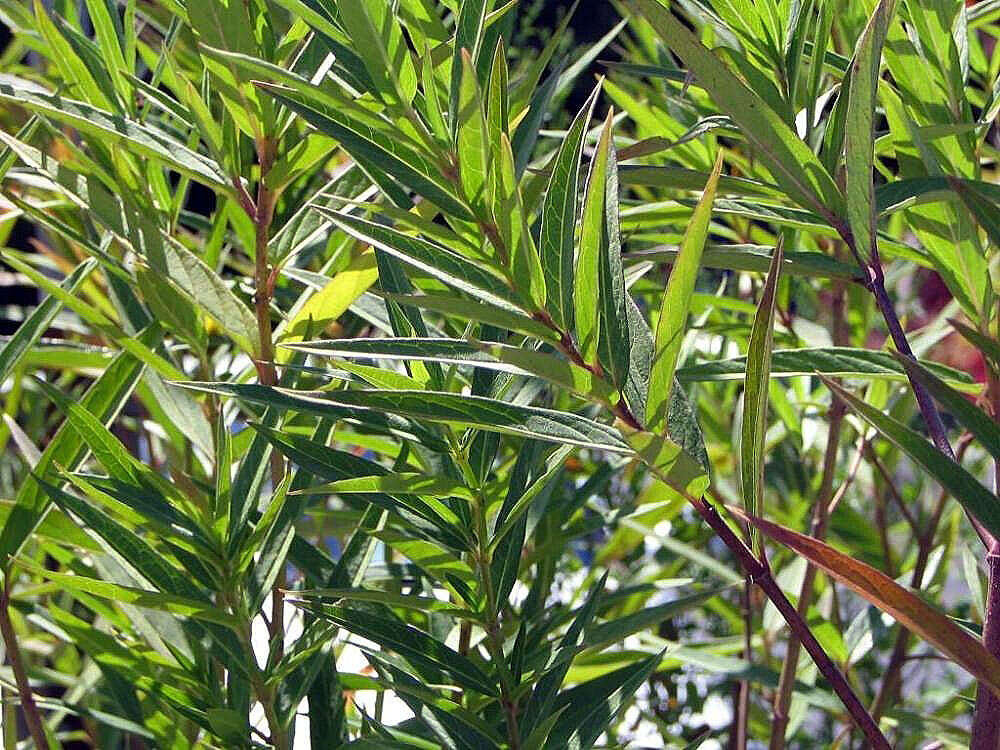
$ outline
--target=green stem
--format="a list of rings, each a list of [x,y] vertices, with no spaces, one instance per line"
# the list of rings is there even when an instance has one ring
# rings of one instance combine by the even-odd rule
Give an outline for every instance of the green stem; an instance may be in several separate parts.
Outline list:
[[[39,710],[35,702],[9,611],[10,595],[9,579],[3,584],[3,590],[0,594],[0,631],[12,670],[26,724],[35,746],[39,750],[49,750],[50,747]]]

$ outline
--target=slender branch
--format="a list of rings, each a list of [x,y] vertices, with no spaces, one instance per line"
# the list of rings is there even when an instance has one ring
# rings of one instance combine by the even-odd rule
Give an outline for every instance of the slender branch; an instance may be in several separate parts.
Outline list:
[[[978,687],[971,736],[970,750],[996,750],[1000,745],[1000,698],[980,682]],[[983,644],[992,655],[1000,655],[1000,541],[995,540],[989,549],[986,559],[988,574],[988,591],[983,620]],[[1000,383],[991,368],[989,377],[988,394],[992,415],[995,421],[1000,421]],[[994,463],[994,492],[1000,490],[1000,460]]]
[[[40,713],[34,698],[9,612],[10,596],[9,579],[3,583],[3,590],[0,594],[0,631],[12,670],[26,724],[35,746],[39,750],[49,750],[49,745]]]
[[[262,138],[257,143],[259,171],[256,202],[252,201],[238,178],[233,180],[241,205],[253,222],[255,233],[254,262],[254,306],[258,329],[258,355],[255,362],[259,382],[264,385],[275,386],[278,381],[274,360],[274,349],[270,307],[274,291],[274,278],[269,262],[269,239],[278,193],[267,186],[265,179],[274,163],[276,154],[276,144],[272,139]],[[268,629],[273,652],[277,659],[282,658],[284,642],[284,599],[285,577],[283,569],[277,577],[272,590],[272,606]],[[281,723],[274,708],[274,695],[265,683],[255,685],[269,727],[271,743],[280,750],[286,750],[291,746],[288,731]],[[277,488],[284,474],[284,459],[279,451],[272,451],[270,461],[272,485]]]
[[[1000,746],[1000,698],[988,687],[980,681],[977,691],[976,703],[971,734],[970,750],[998,750]],[[983,621],[983,643],[987,651],[994,655],[1000,654],[1000,542],[995,542],[986,556],[989,586]]]
[[[770,569],[759,560],[719,514],[715,507],[704,498],[687,496],[688,500],[733,553],[744,572],[752,582],[761,588],[782,615],[795,637],[800,641],[812,658],[820,672],[829,683],[858,727],[873,747],[879,750],[890,750],[890,745],[874,720],[862,704],[842,673],[813,635],[807,623],[790,602],[776,582]]]

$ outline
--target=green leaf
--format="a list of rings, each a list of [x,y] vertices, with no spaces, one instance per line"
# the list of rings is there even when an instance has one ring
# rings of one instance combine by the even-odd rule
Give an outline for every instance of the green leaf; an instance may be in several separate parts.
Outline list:
[[[291,494],[340,494],[363,493],[408,494],[434,496],[453,496],[471,500],[472,494],[464,482],[440,477],[428,477],[424,474],[410,473],[390,473],[382,475],[344,479],[317,486],[295,491]]]
[[[178,242],[168,240],[156,248],[147,258],[152,268],[171,279],[195,301],[200,308],[211,317],[247,352],[258,354],[259,342],[256,317],[221,278],[198,257]]]
[[[766,273],[770,266],[774,248],[758,245],[720,245],[708,243],[703,252],[701,261],[702,267],[737,271]],[[842,262],[819,252],[786,250],[783,254],[782,274],[787,275],[820,278],[833,278],[859,282],[863,279],[860,268],[855,264]],[[624,260],[674,264],[679,253],[677,249],[656,247],[646,250],[638,250],[624,254]]]
[[[18,327],[14,333],[0,349],[0,383],[4,382],[10,374],[30,351],[52,323],[62,306],[61,300],[53,296],[47,296]],[[98,264],[93,258],[82,262],[60,283],[60,287],[68,294],[75,292]]]
[[[492,211],[499,238],[495,243],[500,251],[508,255],[513,284],[528,309],[539,311],[544,309],[548,294],[541,260],[532,234],[528,226],[527,215],[522,202],[511,145],[506,134],[501,134],[497,156],[497,160],[492,177]]]
[[[311,334],[315,335],[324,331],[342,315],[379,278],[374,252],[366,252],[354,259],[347,267],[340,271],[320,290],[309,298],[288,321],[281,334],[280,341],[284,344],[301,341]],[[287,358],[280,351],[276,358],[280,362],[285,362]]]
[[[890,416],[853,395],[828,378],[821,376],[832,391],[885,437],[908,455],[954,497],[971,517],[975,519],[992,534],[997,535],[1000,530],[1000,513],[996,497],[959,464],[944,455],[921,435]]]
[[[315,355],[331,357],[434,361],[446,364],[463,364],[516,374],[539,377],[587,397],[607,402],[613,397],[614,390],[611,385],[588,370],[571,363],[558,356],[520,347],[468,339],[422,338],[390,338],[386,339],[349,339],[307,342],[289,345],[293,349]]]
[[[129,604],[145,608],[162,610],[174,614],[212,622],[235,629],[239,623],[236,618],[209,603],[195,599],[155,591],[120,585],[80,575],[72,575],[49,570],[23,559],[17,559],[17,566],[50,580],[71,591],[77,591],[124,604]]]
[[[576,686],[562,693],[555,705],[555,710],[566,707],[553,728],[544,747],[553,750],[567,747],[590,748],[630,701],[637,690],[650,676],[659,664],[664,654],[658,653],[596,679]]]
[[[683,340],[687,330],[687,318],[704,247],[708,233],[717,182],[722,166],[722,152],[717,157],[714,169],[685,233],[662,300],[656,332],[655,349],[650,372],[648,396],[645,410],[647,427],[654,432],[662,432],[666,425],[671,390]]]
[[[780,276],[783,247],[783,236],[776,247],[751,330],[747,351],[741,438],[740,476],[744,507],[748,513],[759,515],[764,505],[764,440],[767,427],[768,395],[770,386],[774,317],[778,281]],[[751,540],[760,553],[760,537],[755,534]]]
[[[129,399],[143,372],[143,365],[127,352],[117,356],[79,401],[80,405],[107,425],[113,420]],[[21,484],[13,507],[0,533],[0,565],[7,566],[11,557],[15,555],[44,518],[49,507],[47,494],[34,477],[29,477]],[[79,468],[88,451],[74,429],[64,422],[47,445],[35,470],[37,475],[43,475],[58,465],[71,472]],[[156,326],[151,326],[137,338],[142,344],[151,345],[159,341],[161,334]]]
[[[585,137],[600,88],[598,84],[577,115],[570,127],[555,158],[542,207],[542,221],[539,248],[546,289],[546,307],[556,324],[565,331],[573,329],[574,253],[574,237],[577,220],[579,166]]]
[[[509,310],[516,309],[513,305],[513,294],[500,278],[456,253],[438,244],[402,233],[397,230],[343,213],[317,207],[318,211],[329,218],[334,224],[358,240],[367,243],[415,268],[426,272],[465,292],[486,302]]]
[[[591,589],[586,599],[550,657],[532,692],[524,712],[523,723],[526,732],[534,728],[550,713],[558,691],[573,660],[586,642],[585,632],[591,625],[608,578],[606,571],[601,578]]]
[[[459,5],[456,18],[452,61],[449,104],[449,112],[458,114],[463,72],[463,52],[469,56],[472,68],[477,71],[485,25],[486,17],[495,0],[467,0]],[[452,120],[453,131],[458,125],[458,117]]]
[[[416,71],[398,19],[394,17],[392,6],[379,0],[337,0],[340,21],[343,25],[355,51],[361,56],[374,84],[373,93],[384,101],[393,104],[409,105],[416,91],[417,81]]]
[[[656,0],[629,0],[627,5],[638,10],[687,66],[699,84],[709,92],[718,107],[733,120],[789,196],[798,203],[832,222],[840,221],[844,214],[844,198],[833,179],[809,147],[801,141],[779,114],[751,90],[727,68],[715,53],[704,46],[697,37]]]
[[[592,159],[582,212],[579,246],[576,258],[573,299],[574,305],[574,320],[577,346],[586,362],[594,363],[598,362],[598,349],[601,332],[601,305],[593,302],[601,296],[600,273],[602,257],[608,242],[606,218],[606,189],[609,154],[612,136],[613,112],[609,111],[597,148]]]
[[[422,195],[443,210],[463,219],[472,219],[468,209],[455,193],[451,185],[440,172],[439,168],[423,155],[413,150],[405,140],[391,137],[392,126],[386,122],[379,123],[373,115],[360,111],[349,101],[342,101],[307,82],[301,82],[294,88],[288,85],[287,75],[283,75],[282,86],[259,81],[255,84],[297,113],[321,132],[339,141],[342,147],[366,169],[384,172],[403,185]]]
[[[771,377],[811,376],[818,372],[830,377],[884,379],[900,382],[906,381],[906,372],[900,363],[888,352],[845,347],[826,347],[778,350],[772,353]],[[677,371],[678,380],[685,382],[744,379],[746,357],[739,357],[689,365]],[[980,390],[968,374],[936,363],[924,360],[921,364],[954,387]]]
[[[462,68],[457,115],[458,124],[456,132],[455,148],[458,158],[459,175],[465,198],[473,207],[483,203],[491,159],[491,144],[488,137],[484,106],[475,71],[468,50],[462,50],[461,63]]]
[[[309,605],[303,609],[324,618],[363,638],[373,641],[382,647],[395,652],[415,664],[424,665],[449,675],[458,686],[492,697],[497,695],[496,687],[486,674],[470,660],[415,627],[386,619],[372,618],[368,613],[347,607]]]
[[[440,294],[407,295],[401,294],[386,294],[387,298],[402,304],[430,310],[460,318],[466,318],[507,330],[536,338],[551,343],[559,343],[559,338],[553,330],[532,318],[509,309],[471,300]]]
[[[622,259],[622,245],[619,212],[619,189],[617,159],[612,133],[607,154],[608,162],[605,179],[605,236],[599,266],[599,301],[601,321],[598,351],[601,363],[606,370],[610,372],[612,381],[620,388],[624,386],[628,378],[631,361],[631,341],[628,309],[632,302],[628,297],[625,287]]]
[[[968,341],[978,348],[985,358],[992,364],[994,368],[1000,370],[1000,342],[951,317],[948,322]],[[925,362],[923,366],[928,367],[928,363]]]
[[[218,0],[189,15],[191,24],[201,43],[208,46],[246,55],[258,55],[260,51],[255,32],[254,4],[238,0]],[[206,67],[215,77],[215,82],[229,113],[244,132],[257,141],[264,136],[265,116],[257,91],[241,74],[240,69],[229,59],[205,55],[203,59]]]
[[[138,154],[155,160],[204,185],[229,193],[233,188],[219,166],[208,158],[196,153],[180,142],[146,123],[140,123],[102,110],[80,101],[65,98],[47,91],[28,81],[8,75],[0,76],[0,99],[69,125],[107,146],[120,145]]]
[[[709,480],[707,469],[694,457],[672,440],[649,432],[628,430],[625,436],[637,456],[659,479],[682,495],[689,496],[698,496],[708,488]]]
[[[184,383],[178,385],[200,391],[232,396],[249,402],[323,416],[345,416],[354,411],[373,411],[473,427],[485,430],[622,453],[629,451],[617,430],[575,414],[514,404],[483,397],[425,391],[299,391],[283,388],[271,388],[252,384],[204,383]]]
[[[876,207],[873,177],[875,110],[882,49],[897,0],[881,0],[858,41],[849,72],[849,95],[846,117],[846,186],[847,216],[859,262],[868,263],[877,257],[875,238],[877,227]]]

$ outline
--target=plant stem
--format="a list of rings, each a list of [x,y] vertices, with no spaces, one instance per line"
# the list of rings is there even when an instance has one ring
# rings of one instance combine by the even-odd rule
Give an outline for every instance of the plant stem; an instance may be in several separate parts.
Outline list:
[[[270,306],[273,295],[273,283],[268,250],[270,230],[278,194],[267,187],[265,179],[274,161],[274,145],[272,141],[265,139],[258,145],[258,157],[260,172],[254,216],[255,236],[255,309],[258,327],[259,353],[257,367],[260,384],[272,386],[277,384],[277,373],[274,364],[274,350]],[[284,597],[283,590],[286,584],[284,572],[280,571],[272,590],[272,607],[269,631],[276,655],[280,660],[283,650],[284,628]],[[284,474],[284,461],[280,452],[272,450],[270,459],[272,486],[278,486]]]
[[[514,693],[515,687],[513,677],[505,661],[499,619],[499,604],[493,582],[493,576],[488,547],[488,533],[486,521],[486,500],[480,493],[473,505],[474,521],[478,548],[474,552],[476,567],[486,599],[486,646],[497,667],[500,678],[501,703],[506,721],[509,750],[521,750],[521,738],[518,720],[518,705]],[[463,627],[470,624],[466,622]]]
[[[256,143],[259,167],[256,202],[251,201],[239,180],[234,180],[241,204],[253,222],[255,233],[254,262],[254,306],[258,329],[258,355],[255,362],[259,383],[273,387],[278,381],[274,360],[274,349],[270,305],[273,295],[274,281],[269,261],[269,239],[278,193],[267,186],[265,179],[274,163],[276,155],[276,143],[270,138],[262,138]],[[284,635],[284,592],[286,580],[283,570],[278,575],[272,590],[272,603],[271,616],[268,626],[272,652],[277,660],[283,655]],[[279,750],[286,750],[291,746],[287,729],[281,724],[274,709],[273,692],[256,675],[254,686],[268,724],[272,743]],[[284,474],[284,459],[279,451],[271,451],[270,463],[272,486],[278,487]],[[246,633],[247,647],[253,653],[251,640]],[[252,671],[258,671],[255,664]]]
[[[970,750],[997,750],[1000,746],[1000,698],[990,688],[980,683],[977,690],[976,704],[971,734]],[[983,643],[989,653],[996,655],[1000,654],[1000,543],[994,542],[986,557],[988,571],[989,587],[983,621]]]
[[[885,287],[883,269],[873,242],[871,261],[867,264],[868,284],[888,328],[890,335],[899,353],[915,361],[913,353]],[[955,460],[940,414],[933,399],[921,383],[911,376],[908,377],[930,437],[939,451],[950,459]],[[996,748],[1000,742],[1000,700],[981,685],[978,689],[973,731],[973,747],[977,742],[976,727],[983,733],[991,731],[990,740],[982,739],[993,743],[980,746]],[[1000,616],[1000,597],[994,608],[987,606],[983,621],[984,644],[993,655],[1000,657],[1000,624],[995,619]],[[987,566],[990,573],[990,594],[992,598],[994,589],[994,571],[1000,574],[994,555],[1000,553],[997,540],[978,520],[967,514],[968,518],[987,550]],[[852,235],[842,227],[838,227],[842,236],[855,253],[860,258]],[[986,637],[995,633],[995,642]]]
[[[750,691],[749,680],[745,678],[736,683],[734,717],[729,742],[729,750],[746,750],[748,738],[749,702]],[[741,606],[744,625],[744,643],[743,656],[749,663],[752,653],[751,643],[752,637],[752,590],[751,581],[746,579],[741,594]]]
[[[976,704],[972,728],[970,750],[996,750],[1000,745],[1000,699],[988,688],[980,683],[977,690]],[[987,553],[986,562],[988,573],[988,593],[983,619],[983,643],[987,650],[995,656],[1000,656],[1000,541],[994,540]],[[995,421],[1000,421],[1000,383],[991,369],[989,378],[988,389],[992,414]],[[995,491],[1000,490],[1000,462],[995,462],[994,468],[995,480]]]
[[[26,724],[35,746],[39,750],[49,750],[49,745],[40,713],[33,696],[30,684],[17,641],[17,637],[9,613],[10,594],[9,583],[5,580],[0,597],[0,631],[12,670]]]
[[[776,582],[770,569],[756,557],[719,514],[715,507],[704,498],[688,496],[687,499],[732,552],[741,566],[745,575],[764,592],[782,615],[795,637],[800,641],[812,658],[817,667],[839,698],[858,727],[873,747],[879,750],[890,750],[890,745],[874,720],[860,701],[842,673],[813,635],[805,620],[790,602]]]

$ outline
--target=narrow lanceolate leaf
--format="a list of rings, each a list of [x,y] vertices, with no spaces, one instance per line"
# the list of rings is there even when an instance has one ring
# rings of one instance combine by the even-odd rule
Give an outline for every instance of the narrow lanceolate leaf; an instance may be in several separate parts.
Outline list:
[[[47,570],[27,561],[19,560],[18,564],[30,571],[57,583],[71,591],[78,591],[113,601],[153,609],[157,609],[183,616],[212,622],[234,628],[238,626],[238,620],[232,615],[207,602],[172,594],[120,585],[79,575],[70,575]]]
[[[626,438],[636,455],[659,479],[682,495],[698,496],[708,488],[709,480],[706,468],[679,445],[668,438],[645,431],[626,431]]]
[[[665,430],[673,379],[686,329],[688,314],[703,251],[708,234],[716,188],[722,165],[722,155],[720,151],[713,171],[686,230],[662,300],[656,332],[654,353],[651,367],[646,410],[646,423],[649,431],[661,433]]]
[[[374,94],[387,102],[409,105],[416,90],[416,71],[400,26],[394,15],[392,6],[379,0],[338,0],[337,5],[340,17],[354,48],[361,57],[375,87]]]
[[[421,155],[414,152],[404,144],[395,143],[383,132],[383,128],[376,129],[353,114],[344,104],[303,86],[296,88],[257,82],[257,86],[267,91],[320,131],[338,140],[344,149],[367,168],[377,168],[408,188],[413,190],[444,210],[466,219],[472,218],[468,210],[441,173],[438,165],[434,165]]]
[[[613,112],[609,111],[597,148],[592,159],[582,212],[579,246],[577,254],[574,281],[574,293],[575,329],[577,345],[585,361],[589,363],[597,362],[600,331],[600,305],[593,304],[600,294],[600,268],[601,258],[608,240],[605,218],[607,167],[612,135]]]
[[[889,352],[847,347],[798,348],[772,352],[771,377],[811,376],[818,373],[832,377],[878,379],[906,381],[906,370]],[[744,379],[746,369],[746,356],[698,363],[678,369],[677,375],[679,382],[689,382]],[[924,360],[921,365],[953,387],[966,390],[980,388],[968,374],[940,364]]]
[[[107,424],[115,417],[131,395],[144,370],[142,363],[127,353],[122,353],[112,362],[101,376],[93,383],[80,401],[81,405]],[[18,552],[22,545],[44,518],[49,506],[49,500],[46,492],[33,477],[28,477],[20,486],[15,503],[0,533],[0,565],[7,566],[10,557]],[[87,449],[74,429],[64,423],[47,445],[35,470],[37,476],[43,475],[59,466],[68,471],[76,470],[86,455]],[[138,338],[145,345],[154,345],[162,334],[154,325]]]
[[[384,648],[394,651],[417,664],[425,665],[449,675],[460,686],[490,696],[496,695],[496,688],[493,682],[469,659],[418,629],[400,622],[371,617],[370,613],[340,606],[305,605],[304,609],[333,622],[358,636],[374,641]]]
[[[462,71],[462,55],[464,50],[469,55],[474,69],[478,69],[486,17],[493,4],[493,0],[468,0],[460,4],[456,22],[450,86],[449,111],[453,113],[458,111]]]
[[[850,80],[846,127],[846,189],[847,215],[855,246],[855,251],[861,263],[869,263],[875,256],[876,206],[873,176],[875,109],[882,49],[897,0],[881,0],[877,6],[857,44],[849,73]]]
[[[553,650],[545,670],[539,678],[524,710],[523,723],[525,731],[529,731],[539,724],[550,712],[558,691],[573,660],[579,651],[584,634],[591,626],[597,611],[597,607],[609,576],[607,571],[591,589],[560,641],[558,648]]]
[[[338,319],[379,278],[374,252],[366,252],[356,258],[345,268],[337,273],[324,287],[311,297],[306,302],[291,318],[281,332],[281,343],[290,343],[303,340],[311,334],[320,334]],[[287,361],[287,353],[278,353],[278,361]]]
[[[546,302],[547,290],[541,260],[532,234],[528,225],[517,178],[512,148],[506,133],[502,133],[499,138],[491,180],[491,211],[498,236],[494,243],[502,256],[507,255],[514,287],[527,310],[543,310]]]
[[[752,328],[748,346],[744,393],[743,415],[741,433],[741,475],[744,506],[748,513],[758,515],[763,507],[764,493],[764,440],[767,424],[767,412],[773,342],[773,324],[777,287],[781,269],[783,241],[779,240],[775,250]],[[752,541],[759,552],[760,539],[758,534],[752,534]]]
[[[386,294],[387,298],[400,304],[434,311],[447,315],[469,319],[533,337],[551,343],[559,343],[559,338],[551,328],[526,315],[503,308],[459,297],[442,294]]]
[[[345,417],[358,410],[366,410],[440,422],[458,424],[496,432],[518,435],[567,444],[603,449],[618,453],[627,453],[628,449],[619,432],[613,428],[571,413],[520,405],[483,397],[426,391],[300,391],[247,384],[211,383],[184,383],[178,385],[205,392],[233,396],[252,403],[325,416]]]
[[[457,253],[435,243],[405,234],[389,227],[352,216],[348,214],[317,207],[319,211],[329,218],[334,224],[358,240],[368,243],[411,266],[438,278],[456,288],[486,302],[508,309],[516,309],[513,300],[514,294],[499,277],[466,259]]]
[[[730,508],[732,512],[774,540],[806,558],[829,575],[845,584],[872,604],[889,614],[904,626],[960,665],[979,681],[1000,696],[1000,663],[979,641],[957,625],[947,616],[878,570],[815,539],[760,518],[747,515],[738,509]]]
[[[307,342],[291,345],[293,349],[320,356],[343,358],[359,358],[434,361],[446,364],[464,364],[514,374],[538,377],[592,398],[608,401],[614,391],[609,384],[585,368],[573,364],[561,357],[520,347],[468,339],[424,338],[386,338],[382,339],[349,339]]]
[[[1000,506],[995,495],[990,492],[959,464],[944,455],[921,435],[880,410],[873,407],[824,376],[824,381],[831,390],[861,416],[925,470],[961,504],[968,514],[995,536],[1000,532]]]
[[[553,710],[563,710],[550,733],[544,746],[546,750],[556,750],[560,748],[591,748],[625,707],[642,684],[647,681],[660,663],[663,656],[662,652],[648,657],[595,679],[578,685],[561,693]]]
[[[462,71],[458,107],[458,124],[455,143],[459,166],[460,182],[466,199],[474,208],[482,203],[489,169],[491,144],[488,139],[486,120],[482,98],[475,71],[468,52],[463,49],[461,57]]]
[[[844,198],[833,179],[810,148],[800,139],[782,117],[738,78],[713,51],[706,48],[696,36],[657,0],[629,0],[628,5],[638,10],[687,66],[699,85],[709,92],[716,104],[733,120],[789,196],[801,205],[830,220],[840,220],[844,213]]]
[[[463,482],[441,477],[428,477],[424,474],[410,473],[393,473],[389,474],[340,480],[317,486],[295,491],[292,495],[305,494],[356,494],[373,493],[425,495],[437,497],[448,496],[462,497],[470,500],[472,495]]]
[[[546,307],[556,324],[565,330],[571,329],[573,322],[573,294],[574,238],[577,215],[579,166],[582,153],[584,138],[600,88],[599,83],[574,120],[555,158],[542,207],[542,221],[539,249],[547,290]]]
[[[3,76],[0,80],[0,99],[69,125],[107,145],[120,145],[140,155],[154,159],[203,184],[230,193],[231,185],[218,165],[152,126],[123,118],[79,101],[75,101],[46,91],[35,84],[12,76]]]
[[[62,306],[60,300],[53,296],[48,296],[43,300],[0,349],[0,385],[45,332]],[[68,293],[73,293],[96,266],[97,262],[91,258],[79,264],[59,285]]]
[[[631,340],[628,307],[633,303],[626,293],[622,260],[622,248],[619,209],[619,186],[617,156],[613,137],[609,137],[608,158],[605,179],[605,195],[604,218],[606,241],[603,245],[599,266],[599,303],[601,320],[598,353],[602,366],[610,372],[612,381],[620,388],[624,386],[629,375],[631,352]]]

